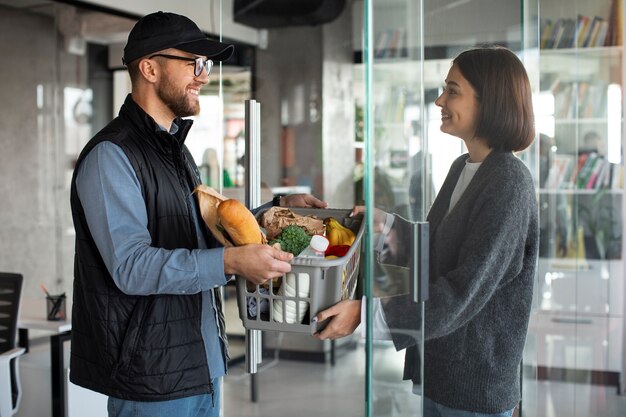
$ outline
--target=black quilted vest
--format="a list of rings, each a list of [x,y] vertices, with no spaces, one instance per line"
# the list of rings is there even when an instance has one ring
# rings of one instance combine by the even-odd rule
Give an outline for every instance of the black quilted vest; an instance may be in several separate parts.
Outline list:
[[[108,272],[91,236],[81,204],[77,194],[74,174],[71,189],[71,205],[76,237],[70,372],[70,379],[73,383],[109,396],[136,401],[160,401],[213,392],[201,331],[201,294],[137,296],[124,294],[117,287]],[[129,95],[116,118],[90,140],[77,160],[75,173],[86,155],[100,142],[109,141],[119,145],[128,157],[140,182],[148,216],[148,227],[152,240],[152,246],[168,249],[179,248],[197,249],[197,240],[192,208],[188,198],[194,186],[200,182],[197,167],[183,143],[192,121],[178,119],[179,132],[174,137],[159,129],[155,122],[132,99]],[[215,295],[221,330],[223,335],[223,318],[219,296],[217,291]]]

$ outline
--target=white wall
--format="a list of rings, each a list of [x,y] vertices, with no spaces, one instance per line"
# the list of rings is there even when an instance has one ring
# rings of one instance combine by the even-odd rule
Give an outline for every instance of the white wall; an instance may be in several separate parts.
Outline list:
[[[64,180],[60,166],[69,166],[69,161],[64,159],[64,143],[57,140],[61,128],[59,120],[60,105],[55,81],[66,76],[65,69],[55,65],[57,50],[54,21],[43,14],[32,14],[0,6],[0,54],[6,58],[0,68],[2,113],[0,112],[0,193],[3,197],[0,221],[0,270],[24,274],[24,296],[43,296],[38,284],[44,283],[52,292],[69,292],[71,288],[71,278],[64,262],[63,251],[71,249],[64,240],[63,222],[69,209],[69,195],[61,192]],[[73,72],[83,72],[80,57],[65,57]],[[69,84],[59,83],[61,89]]]

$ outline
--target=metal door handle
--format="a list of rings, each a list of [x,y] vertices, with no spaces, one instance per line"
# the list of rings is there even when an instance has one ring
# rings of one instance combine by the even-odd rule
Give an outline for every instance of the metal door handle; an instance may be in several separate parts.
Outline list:
[[[260,104],[254,100],[245,100],[245,163],[246,177],[245,198],[247,207],[250,209],[257,207],[261,204],[260,167]],[[246,361],[248,373],[253,374],[257,373],[257,365],[261,363],[262,359],[262,332],[259,330],[246,330]]]
[[[411,224],[411,258],[410,262],[411,292],[412,300],[417,303],[426,301],[429,295],[428,291],[429,271],[429,222],[416,222]]]

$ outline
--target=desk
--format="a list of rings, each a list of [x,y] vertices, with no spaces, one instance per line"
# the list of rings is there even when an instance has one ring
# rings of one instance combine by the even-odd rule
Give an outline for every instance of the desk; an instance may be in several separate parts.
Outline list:
[[[66,413],[64,358],[63,343],[71,339],[71,320],[61,321],[50,321],[46,320],[45,313],[46,310],[45,299],[31,299],[23,298],[20,308],[20,314],[18,320],[18,329],[19,345],[28,351],[29,345],[29,338],[28,334],[29,330],[41,330],[53,333],[50,337],[51,371],[52,413],[52,417],[65,417]]]

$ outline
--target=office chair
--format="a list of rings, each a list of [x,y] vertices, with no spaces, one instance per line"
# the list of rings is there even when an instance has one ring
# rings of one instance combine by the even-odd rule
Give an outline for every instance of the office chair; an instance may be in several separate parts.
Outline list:
[[[21,392],[18,363],[19,357],[24,353],[25,349],[16,347],[16,342],[18,315],[20,300],[23,278],[21,274],[7,273],[0,272],[0,417],[9,417],[17,412],[21,398]]]

